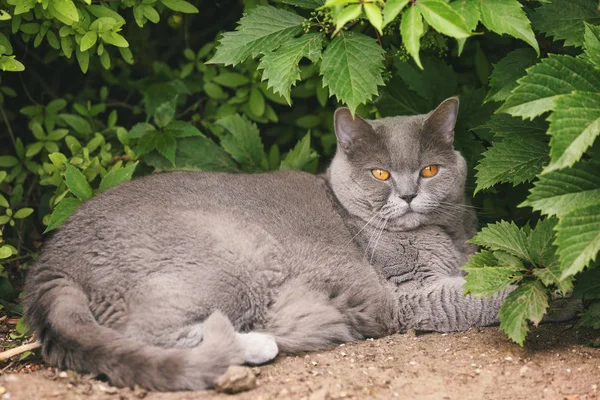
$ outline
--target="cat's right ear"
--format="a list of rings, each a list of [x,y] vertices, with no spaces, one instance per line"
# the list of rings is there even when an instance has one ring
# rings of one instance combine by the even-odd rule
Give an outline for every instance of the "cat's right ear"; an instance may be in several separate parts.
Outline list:
[[[370,124],[356,114],[353,118],[349,109],[344,107],[345,108],[339,108],[335,111],[334,118],[334,126],[338,144],[344,151],[348,151],[356,140],[374,131]]]

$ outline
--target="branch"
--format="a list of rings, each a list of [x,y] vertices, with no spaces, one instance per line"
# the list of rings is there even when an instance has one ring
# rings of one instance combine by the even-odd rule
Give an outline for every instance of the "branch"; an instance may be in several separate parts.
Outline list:
[[[41,347],[41,342],[37,341],[22,345],[0,353],[0,362],[8,359],[12,357]]]

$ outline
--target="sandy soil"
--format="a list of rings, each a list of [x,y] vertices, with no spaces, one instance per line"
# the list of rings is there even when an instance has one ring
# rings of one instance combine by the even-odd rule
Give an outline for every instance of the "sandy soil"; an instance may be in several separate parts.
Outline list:
[[[319,400],[346,398],[359,399],[550,399],[600,399],[600,348],[591,347],[592,340],[599,340],[597,331],[579,330],[565,324],[554,324],[534,328],[524,349],[512,343],[494,327],[454,334],[407,334],[339,346],[328,351],[292,356],[280,356],[274,363],[253,369],[259,387],[247,392],[231,395],[212,392],[149,393],[142,390],[117,389],[97,380],[70,372],[61,372],[34,362],[13,365],[0,376],[0,400],[79,399],[131,399],[168,400],[219,399],[296,399]],[[35,372],[25,372],[37,368]]]

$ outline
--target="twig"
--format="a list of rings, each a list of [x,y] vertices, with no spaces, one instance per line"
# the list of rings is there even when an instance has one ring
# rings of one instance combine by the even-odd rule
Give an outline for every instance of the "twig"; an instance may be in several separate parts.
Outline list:
[[[36,340],[34,342],[22,345],[0,353],[0,361],[4,361],[12,357],[41,347],[41,343]]]
[[[9,122],[6,114],[3,107],[0,106],[0,112],[2,115],[4,120],[7,127],[7,129],[13,143],[13,145],[16,149],[16,144],[15,137]]]

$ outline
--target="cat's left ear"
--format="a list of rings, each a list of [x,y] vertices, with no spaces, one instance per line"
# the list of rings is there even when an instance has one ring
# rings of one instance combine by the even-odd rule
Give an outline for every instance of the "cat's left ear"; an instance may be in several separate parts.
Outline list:
[[[447,144],[452,144],[454,139],[454,131],[458,115],[459,105],[459,101],[457,97],[452,97],[443,101],[435,110],[431,112],[424,124],[424,131],[440,139]]]
[[[343,107],[336,110],[334,116],[334,126],[339,146],[345,151],[348,151],[353,143],[361,138],[373,133],[373,129],[369,123],[356,114],[353,116],[348,108]]]

